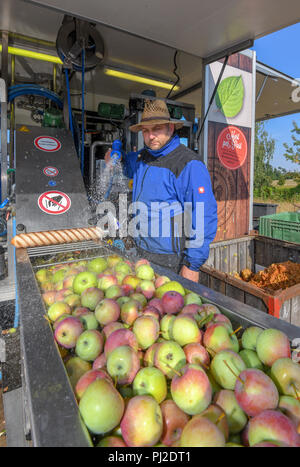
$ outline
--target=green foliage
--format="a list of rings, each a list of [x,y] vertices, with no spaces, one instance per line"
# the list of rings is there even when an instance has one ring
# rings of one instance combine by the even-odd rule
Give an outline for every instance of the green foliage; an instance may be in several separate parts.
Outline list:
[[[256,124],[255,133],[255,145],[254,168],[254,196],[268,198],[273,187],[271,185],[273,177],[273,168],[271,165],[275,149],[275,140],[269,136],[268,132],[265,129],[263,121]]]
[[[284,143],[284,148],[285,146],[286,151],[284,155],[286,159],[291,161],[294,163],[300,164],[300,126],[299,128],[297,124],[294,120],[293,124],[294,128],[291,130],[293,143],[291,147],[286,143]]]

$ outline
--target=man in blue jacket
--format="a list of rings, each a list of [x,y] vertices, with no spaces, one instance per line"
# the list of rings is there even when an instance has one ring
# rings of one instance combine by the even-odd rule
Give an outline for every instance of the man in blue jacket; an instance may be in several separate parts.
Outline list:
[[[180,143],[179,136],[174,132],[183,125],[182,121],[171,121],[168,109],[163,100],[146,101],[140,123],[129,127],[132,132],[142,131],[145,145],[143,149],[137,153],[130,153],[125,158],[125,168],[128,176],[133,179],[133,202],[136,207],[136,215],[139,222],[134,236],[139,256],[146,258],[153,262],[170,268],[184,277],[195,282],[199,282],[199,268],[207,259],[209,255],[209,246],[215,236],[217,228],[217,204],[213,194],[209,172],[206,167],[199,159],[198,155]],[[109,159],[109,151],[104,159]]]

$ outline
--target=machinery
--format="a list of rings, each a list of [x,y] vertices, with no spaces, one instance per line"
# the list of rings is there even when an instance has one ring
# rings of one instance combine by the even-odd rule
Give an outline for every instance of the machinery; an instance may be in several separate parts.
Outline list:
[[[71,262],[75,259],[89,259],[116,253],[133,261],[137,259],[132,251],[130,240],[110,246],[106,241],[100,242],[91,241],[15,250],[9,241],[18,233],[96,225],[95,210],[100,201],[114,198],[120,193],[130,196],[131,188],[130,181],[122,171],[122,165],[119,161],[122,149],[126,152],[142,149],[143,143],[139,136],[129,132],[129,126],[138,122],[146,99],[156,98],[152,93],[129,93],[128,107],[118,102],[109,102],[99,99],[97,111],[88,109],[85,100],[86,74],[103,65],[107,54],[106,45],[94,23],[81,20],[82,14],[74,16],[65,15],[57,34],[56,47],[61,64],[60,87],[57,83],[57,66],[53,67],[52,89],[45,85],[45,75],[41,81],[16,84],[14,73],[9,87],[8,75],[0,81],[1,119],[1,171],[0,240],[4,239],[0,254],[0,315],[1,319],[0,356],[2,372],[2,385],[6,390],[3,396],[8,446],[89,446],[90,442],[79,415],[77,403],[52,334],[51,326],[45,318],[45,308],[34,274],[42,267]],[[155,272],[181,282],[184,287],[199,294],[205,302],[213,303],[238,326],[258,325],[264,329],[271,327],[284,331],[291,341],[299,336],[299,328],[277,319],[201,285],[193,283],[162,267],[152,264]],[[185,120],[179,135],[183,144],[198,152],[197,129],[195,122],[195,105],[182,103],[174,99],[165,98],[172,118]],[[113,144],[114,167],[121,170],[115,180],[108,177],[108,184],[104,183],[104,154]],[[71,105],[70,81],[76,76],[81,78],[80,106]],[[28,111],[35,125],[14,123],[17,110]],[[100,197],[97,181],[104,190]],[[2,37],[3,49],[7,38],[4,33]],[[7,133],[9,107],[10,133]],[[5,53],[1,65],[5,72]],[[243,48],[235,45],[234,51]],[[14,100],[22,95],[22,100]]]

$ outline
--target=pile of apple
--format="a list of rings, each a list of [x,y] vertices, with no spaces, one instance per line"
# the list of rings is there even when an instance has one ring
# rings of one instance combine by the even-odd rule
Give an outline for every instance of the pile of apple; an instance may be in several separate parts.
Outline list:
[[[141,259],[134,264],[117,255],[103,257],[39,269],[36,275],[47,311],[47,318],[53,327],[54,337],[62,357],[79,406],[80,415],[98,447],[119,447],[174,446],[179,447],[222,446],[300,446],[300,365],[292,360],[289,338],[279,330],[251,326],[244,330],[234,329],[229,319],[214,304],[204,303],[199,295],[184,289],[180,283],[156,274],[147,260]]]

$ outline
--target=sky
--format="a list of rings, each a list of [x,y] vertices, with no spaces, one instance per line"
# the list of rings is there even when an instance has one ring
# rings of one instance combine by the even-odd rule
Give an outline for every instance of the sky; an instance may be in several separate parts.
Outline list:
[[[300,78],[300,23],[296,24],[266,36],[255,41],[253,48],[256,52],[257,56],[257,60],[286,74],[294,78]],[[283,167],[288,170],[299,170],[299,165],[286,160],[283,154],[285,150],[283,143],[286,142],[291,145],[292,143],[291,131],[293,128],[293,121],[296,121],[300,127],[300,113],[288,116],[272,119],[265,122],[265,128],[271,137],[275,139],[276,147],[272,163],[274,167]]]

